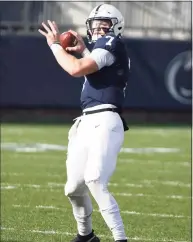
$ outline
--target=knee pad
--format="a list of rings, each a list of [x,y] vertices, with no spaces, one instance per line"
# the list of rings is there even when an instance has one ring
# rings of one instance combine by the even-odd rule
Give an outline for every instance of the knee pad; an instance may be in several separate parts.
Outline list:
[[[65,184],[64,188],[64,192],[65,196],[71,197],[72,196],[82,196],[86,194],[87,193],[87,189],[85,184],[80,184],[72,182],[69,182],[69,181]]]
[[[65,184],[64,191],[65,195],[68,196],[73,196],[78,195],[76,194],[78,189],[77,188],[77,184],[68,182]]]

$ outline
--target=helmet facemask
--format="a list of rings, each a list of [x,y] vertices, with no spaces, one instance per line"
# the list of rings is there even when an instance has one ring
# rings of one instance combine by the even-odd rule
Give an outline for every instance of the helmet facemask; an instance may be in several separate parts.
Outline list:
[[[98,38],[100,38],[107,34],[107,33],[114,32],[114,25],[118,22],[116,18],[115,19],[107,18],[99,17],[101,18],[90,18],[86,21],[87,31],[87,37],[90,43],[96,42]]]

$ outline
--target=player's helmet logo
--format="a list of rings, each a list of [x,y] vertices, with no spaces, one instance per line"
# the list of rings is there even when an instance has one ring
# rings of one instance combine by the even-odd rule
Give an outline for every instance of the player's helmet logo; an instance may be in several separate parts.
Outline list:
[[[186,51],[179,54],[170,62],[166,70],[165,77],[165,83],[168,91],[174,99],[178,101],[183,104],[190,105],[191,105],[192,101],[192,95],[191,74],[191,68],[192,70],[191,61],[191,53],[190,51]]]
[[[94,20],[106,20],[110,22],[110,25],[108,29],[106,29],[106,32],[112,32],[117,36],[122,34],[124,29],[124,19],[122,15],[119,10],[112,5],[108,4],[101,4],[93,9],[90,14],[87,20],[86,21],[87,33],[87,37],[89,41],[89,43],[95,42],[97,39],[93,38],[93,32],[92,25]]]

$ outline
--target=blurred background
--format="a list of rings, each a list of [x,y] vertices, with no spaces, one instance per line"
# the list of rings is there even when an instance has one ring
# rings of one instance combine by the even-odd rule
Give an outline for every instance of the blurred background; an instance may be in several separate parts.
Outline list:
[[[191,17],[192,9],[192,2],[178,1],[162,2],[154,1],[148,2],[92,1],[78,2],[70,1],[66,2],[54,1],[15,1],[0,1],[0,70],[1,92],[1,121],[16,121],[71,122],[73,118],[80,114],[80,105],[79,101],[83,78],[73,78],[61,69],[56,62],[53,55],[49,49],[45,40],[37,31],[42,21],[55,20],[59,26],[61,32],[71,29],[79,32],[86,40],[86,33],[85,22],[91,10],[97,5],[103,3],[110,3],[117,7],[122,13],[125,19],[125,28],[124,37],[131,62],[131,72],[128,84],[124,109],[126,119],[132,123],[147,123],[151,122],[166,123],[172,122],[183,123],[191,123],[192,80],[192,63],[191,59],[192,49],[192,21]]]
[[[41,242],[70,241],[76,232],[76,224],[73,219],[70,202],[64,195],[64,184],[66,180],[65,160],[68,143],[68,133],[74,118],[80,115],[80,95],[84,78],[74,78],[67,74],[57,63],[45,40],[38,31],[42,21],[55,20],[58,24],[61,32],[71,29],[79,32],[84,38],[87,44],[85,22],[90,12],[94,7],[103,2],[86,1],[82,2],[32,1],[0,1],[0,87],[1,123],[1,241],[24,242],[36,241]],[[128,83],[124,108],[124,116],[130,128],[125,134],[124,144],[118,156],[117,168],[109,184],[109,189],[115,197],[120,207],[129,241],[165,241],[176,242],[191,241],[192,222],[192,181],[191,166],[192,154],[191,150],[192,70],[192,3],[179,1],[167,2],[150,1],[152,2],[123,2],[105,1],[113,4],[121,11],[125,18],[125,27],[124,38],[131,61],[131,72],[128,78]],[[98,205],[93,201],[94,228],[105,242],[111,241],[111,234],[98,211]]]
[[[64,184],[66,180],[66,172],[65,165],[68,142],[68,133],[74,119],[81,113],[79,100],[83,82],[83,78],[74,78],[67,74],[57,63],[45,40],[38,31],[42,21],[55,20],[59,26],[61,32],[71,29],[79,32],[84,38],[87,44],[85,22],[91,10],[97,5],[104,2],[86,1],[82,2],[36,1],[0,1],[0,82],[1,128],[1,241],[24,242],[36,241],[41,242],[70,241],[76,232],[76,224],[73,219],[70,202],[64,195]],[[130,128],[125,134],[124,144],[118,156],[117,168],[109,184],[109,189],[115,197],[120,207],[129,241],[165,241],[176,242],[191,241],[192,182],[191,165],[192,156],[191,149],[192,71],[192,3],[179,1],[171,2],[150,1],[146,2],[132,1],[123,2],[119,1],[103,1],[114,5],[123,13],[125,20],[125,27],[124,38],[131,61],[131,72],[128,78],[128,83],[124,108],[124,116]],[[93,201],[94,228],[105,242],[111,241],[111,234],[98,211],[98,205]]]

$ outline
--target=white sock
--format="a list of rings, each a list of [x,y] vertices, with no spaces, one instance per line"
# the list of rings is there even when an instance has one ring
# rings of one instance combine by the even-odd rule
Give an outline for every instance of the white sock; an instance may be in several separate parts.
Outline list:
[[[127,239],[125,234],[124,227],[120,213],[118,205],[116,201],[112,195],[109,192],[106,185],[101,184],[97,181],[94,181],[87,184],[89,188],[91,193],[96,201],[98,205],[102,215],[107,225],[111,231],[115,240],[123,240]]]
[[[78,232],[81,236],[85,236],[91,233],[92,231],[92,221],[91,217],[92,211],[92,204],[89,195],[86,195],[82,196],[70,196],[69,199],[72,205],[73,211],[74,216],[77,223],[77,226]]]

